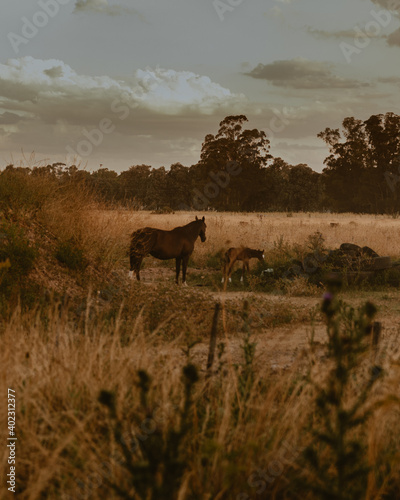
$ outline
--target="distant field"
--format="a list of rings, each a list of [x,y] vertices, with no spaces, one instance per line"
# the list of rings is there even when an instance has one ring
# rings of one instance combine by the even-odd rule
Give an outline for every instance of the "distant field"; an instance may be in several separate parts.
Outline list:
[[[191,221],[195,215],[205,216],[207,227],[207,240],[203,245],[198,241],[193,255],[200,261],[207,254],[232,246],[247,246],[266,250],[274,248],[274,243],[283,238],[285,243],[304,245],[308,236],[318,231],[322,234],[327,248],[337,248],[342,242],[354,243],[362,247],[369,246],[379,254],[398,258],[400,254],[400,219],[385,215],[310,213],[230,213],[200,212],[196,213],[179,212],[172,214],[152,214],[148,212],[130,212],[123,210],[103,211],[101,216],[114,235],[129,244],[129,234],[140,227],[149,226],[168,230],[180,225],[184,225]]]

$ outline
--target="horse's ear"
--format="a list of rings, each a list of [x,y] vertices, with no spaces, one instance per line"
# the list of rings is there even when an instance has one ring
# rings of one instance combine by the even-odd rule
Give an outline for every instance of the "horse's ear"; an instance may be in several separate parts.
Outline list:
[[[203,223],[205,220],[205,216],[203,216],[202,219]]]
[[[196,214],[195,219],[197,222],[198,220],[198,218]]]

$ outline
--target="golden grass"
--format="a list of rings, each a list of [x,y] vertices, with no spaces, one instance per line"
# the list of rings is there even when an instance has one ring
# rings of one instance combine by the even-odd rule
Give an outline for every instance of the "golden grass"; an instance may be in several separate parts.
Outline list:
[[[0,370],[4,399],[8,387],[15,389],[17,402],[17,492],[22,500],[68,498],[119,499],[107,481],[126,485],[127,476],[120,448],[112,435],[112,424],[107,412],[97,401],[101,390],[114,391],[117,399],[117,410],[127,442],[143,438],[149,445],[156,436],[164,439],[178,426],[184,398],[181,368],[192,356],[192,342],[207,338],[211,321],[210,306],[217,299],[212,294],[207,298],[197,291],[185,292],[169,286],[145,288],[122,281],[116,296],[107,306],[94,294],[88,294],[85,309],[78,314],[52,300],[45,306],[25,313],[18,307],[11,318],[0,323]],[[257,489],[263,485],[265,498],[299,498],[291,485],[300,477],[312,478],[301,457],[301,452],[311,439],[310,431],[315,420],[313,401],[314,389],[304,375],[310,373],[319,381],[328,373],[326,359],[309,350],[301,353],[289,370],[271,373],[269,365],[259,360],[251,382],[247,379],[244,357],[232,359],[231,354],[222,356],[219,372],[207,382],[204,365],[200,365],[200,378],[194,395],[195,410],[191,417],[191,431],[181,452],[186,468],[180,483],[177,499],[216,498],[222,500],[257,497]],[[207,227],[207,242],[196,242],[194,257],[197,265],[204,266],[209,256],[227,247],[243,245],[272,251],[277,241],[304,246],[310,234],[320,230],[329,249],[346,242],[369,246],[382,255],[400,256],[400,238],[396,220],[389,217],[345,214],[220,214],[206,212]],[[57,239],[75,239],[82,245],[90,260],[101,269],[122,273],[128,270],[127,255],[130,234],[138,228],[148,226],[170,229],[190,222],[196,214],[188,213],[161,215],[123,210],[104,210],[82,191],[76,191],[73,197],[50,197],[37,217]],[[367,498],[380,498],[395,491],[400,480],[399,427],[399,406],[389,406],[374,414],[368,425],[368,460],[371,467]],[[231,313],[222,338],[228,351],[233,337],[241,336],[246,329],[256,329],[257,317],[266,335],[278,314],[285,317],[289,307],[280,300],[276,308],[251,300],[248,320],[237,309]],[[392,336],[386,339],[376,358],[388,375],[376,389],[376,396],[398,396],[399,365],[398,346]],[[153,379],[147,407],[140,405],[137,370],[146,370]],[[288,295],[304,293],[305,285],[300,280],[292,284]],[[4,445],[0,458],[1,470],[7,470],[7,451]],[[0,421],[6,423],[6,404],[0,404]],[[146,456],[134,450],[135,463],[142,463]],[[7,486],[4,481],[0,486],[0,498],[7,497]],[[299,496],[310,500],[316,498],[304,489]],[[173,324],[173,335],[163,327],[167,324]],[[305,295],[315,293],[310,287]]]
[[[18,497],[24,500],[68,498],[112,499],[119,498],[106,481],[112,480],[124,486],[129,475],[122,465],[123,456],[111,433],[112,426],[107,413],[97,400],[100,390],[114,391],[117,396],[118,415],[122,419],[124,436],[128,443],[134,435],[150,444],[153,437],[165,436],[178,425],[183,402],[182,366],[188,361],[176,341],[161,342],[157,332],[145,335],[141,313],[131,320],[129,330],[121,329],[125,320],[119,314],[111,324],[96,314],[96,303],[89,295],[86,312],[79,327],[69,319],[67,310],[54,303],[45,311],[45,321],[35,312],[23,314],[18,308],[1,333],[2,349],[0,355],[3,398],[9,386],[16,391],[17,479]],[[182,451],[187,469],[179,487],[180,499],[211,498],[255,498],[260,487],[269,497],[314,498],[307,490],[291,491],[291,481],[308,475],[301,453],[312,437],[309,432],[313,419],[313,388],[304,377],[304,359],[299,358],[289,371],[272,374],[266,366],[255,372],[253,382],[242,385],[246,378],[245,364],[235,369],[227,356],[218,375],[207,381],[204,377],[204,365],[194,396],[196,411],[191,418],[192,430]],[[375,414],[368,424],[368,458],[372,467],[369,479],[368,498],[378,498],[386,491],[393,491],[393,482],[399,480],[400,467],[398,426],[400,413],[390,405]],[[398,350],[386,342],[379,353],[385,357],[379,361],[388,372],[385,382],[377,386],[375,397],[398,393]],[[141,407],[137,373],[139,369],[146,370],[153,380],[146,409]],[[327,364],[310,352],[310,368],[316,380],[324,379]],[[7,469],[7,455],[4,447],[0,462],[3,471]],[[6,422],[6,404],[0,405],[0,421]],[[0,484],[0,498],[7,498],[6,484]],[[133,452],[134,461],[144,460],[140,453]]]
[[[306,244],[308,236],[318,231],[322,234],[327,248],[331,249],[338,248],[343,242],[354,243],[362,247],[369,246],[380,255],[396,258],[400,257],[400,240],[399,221],[390,216],[380,215],[301,213],[294,213],[289,217],[284,213],[249,214],[245,213],[218,213],[210,212],[198,213],[178,212],[174,214],[152,214],[148,212],[132,212],[121,210],[101,211],[93,215],[93,220],[102,220],[105,227],[121,242],[129,245],[129,235],[136,229],[147,226],[168,230],[188,223],[196,216],[205,216],[207,227],[207,241],[203,244],[198,241],[195,246],[194,257],[197,262],[204,264],[208,255],[230,247],[248,246],[254,248],[269,250],[274,249],[274,243],[283,239],[283,243],[302,245]]]

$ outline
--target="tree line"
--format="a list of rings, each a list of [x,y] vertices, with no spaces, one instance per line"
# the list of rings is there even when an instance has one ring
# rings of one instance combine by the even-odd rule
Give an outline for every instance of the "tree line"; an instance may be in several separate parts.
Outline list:
[[[104,168],[89,172],[73,165],[68,167],[60,163],[34,168],[19,168],[9,165],[1,174],[14,170],[35,176],[49,175],[57,179],[59,183],[74,181],[83,182],[106,202],[139,209],[162,210],[273,211],[321,211],[379,213],[396,213],[400,211],[400,116],[393,113],[372,116],[364,121],[351,117],[344,119],[342,130],[327,128],[317,135],[327,144],[329,151],[322,173],[315,172],[307,164],[290,165],[281,158],[273,157],[270,153],[270,142],[263,131],[243,128],[247,119],[245,115],[228,116],[221,123],[216,135],[209,134],[204,138],[199,163],[188,167],[176,162],[168,168],[153,168],[149,165],[135,165],[120,173]]]

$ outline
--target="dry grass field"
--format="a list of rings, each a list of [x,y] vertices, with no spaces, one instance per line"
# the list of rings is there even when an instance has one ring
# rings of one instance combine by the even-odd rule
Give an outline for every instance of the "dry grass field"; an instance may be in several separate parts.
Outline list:
[[[126,239],[130,232],[138,228],[146,226],[155,227],[168,230],[181,225],[185,225],[193,219],[194,215],[206,217],[208,242],[203,245],[197,244],[195,252],[200,259],[207,253],[211,253],[230,246],[246,246],[257,248],[272,249],[275,243],[281,238],[289,244],[304,244],[308,236],[318,231],[322,234],[326,242],[327,247],[334,248],[344,242],[354,243],[360,246],[368,246],[372,248],[379,254],[399,258],[400,254],[400,220],[387,215],[311,213],[226,213],[204,212],[191,213],[183,212],[159,215],[148,212],[128,212],[124,210],[117,210],[94,215],[104,220],[105,226],[115,232],[115,236]]]
[[[265,291],[258,287],[258,274],[250,275],[243,286],[236,281],[224,290],[218,259],[225,248],[243,245],[266,250],[266,267],[274,264],[281,253],[296,248],[297,254],[308,251],[309,237],[319,231],[327,248],[337,248],[343,241],[371,247],[380,255],[400,259],[400,221],[391,217],[348,214],[255,214],[181,213],[160,215],[122,210],[105,210],[85,205],[84,195],[79,209],[57,202],[44,207],[39,219],[43,232],[37,233],[37,222],[23,222],[30,240],[39,238],[40,250],[30,278],[54,290],[27,310],[18,304],[1,323],[1,377],[4,399],[9,386],[16,393],[16,490],[20,499],[217,499],[325,499],[328,491],[335,492],[333,498],[395,499],[400,485],[399,423],[400,295],[397,286],[349,287],[335,296],[349,304],[349,309],[337,311],[331,316],[320,311],[324,287],[306,284],[302,279]],[[174,285],[174,268],[148,256],[145,260],[141,283],[129,280],[127,251],[130,233],[143,226],[168,229],[191,222],[195,215],[206,217],[207,242],[197,242],[188,272],[188,288]],[[381,341],[376,349],[370,348],[370,335],[356,342],[366,342],[356,366],[348,365],[349,378],[339,383],[334,375],[335,356],[330,352],[326,325],[335,320],[344,337],[369,326],[369,313],[357,312],[369,299],[378,307],[374,320],[382,323]],[[55,239],[77,240],[89,263],[84,272],[59,266],[52,253]],[[217,325],[215,357],[211,370],[206,370],[215,303],[223,304]],[[332,425],[342,446],[322,439],[326,407],[332,416]],[[320,389],[325,386],[336,391],[341,383],[346,387],[337,402],[329,399],[322,405]],[[0,456],[2,470],[8,471],[8,450],[4,444]],[[377,365],[383,374],[369,384],[369,370]],[[349,426],[340,425],[337,415],[348,409]],[[354,475],[346,479],[339,474],[344,462]],[[0,485],[0,498],[9,498],[5,480]],[[6,405],[0,405],[0,421],[7,422]],[[350,408],[359,403],[355,415],[359,420],[353,425]],[[313,461],[309,458],[311,448],[316,449]],[[365,390],[365,399],[356,403]]]

